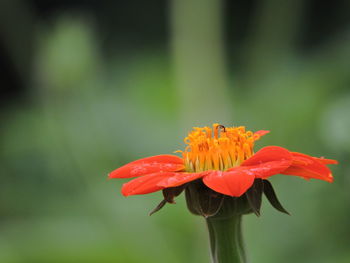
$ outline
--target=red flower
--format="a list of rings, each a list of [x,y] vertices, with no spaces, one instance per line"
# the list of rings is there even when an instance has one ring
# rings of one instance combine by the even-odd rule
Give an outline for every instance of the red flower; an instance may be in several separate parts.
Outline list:
[[[183,158],[173,155],[158,155],[134,161],[115,170],[109,174],[109,178],[122,178],[139,177],[123,185],[121,193],[125,196],[150,193],[167,188],[176,187],[201,178],[206,186],[219,193],[230,196],[238,197],[244,194],[253,184],[256,178],[266,179],[274,174],[281,174],[299,176],[305,179],[318,179],[330,182],[334,181],[330,169],[325,165],[332,164],[338,164],[336,160],[313,157],[302,153],[292,152],[284,148],[276,146],[267,146],[255,153],[253,152],[254,142],[270,131],[259,131],[254,133],[246,130],[243,126],[226,128],[222,125],[214,124],[213,127],[194,128],[184,140],[188,145],[182,153]]]

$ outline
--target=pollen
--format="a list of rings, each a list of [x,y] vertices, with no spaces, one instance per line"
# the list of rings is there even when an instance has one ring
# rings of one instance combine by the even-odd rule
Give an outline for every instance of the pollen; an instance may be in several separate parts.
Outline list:
[[[188,145],[182,153],[185,164],[185,168],[187,172],[200,172],[210,170],[219,170],[224,171],[228,169],[239,165],[254,154],[253,149],[255,141],[259,139],[264,134],[254,133],[246,130],[245,126],[233,127],[225,127],[216,123],[211,126],[213,127],[194,127],[193,129],[183,141]]]

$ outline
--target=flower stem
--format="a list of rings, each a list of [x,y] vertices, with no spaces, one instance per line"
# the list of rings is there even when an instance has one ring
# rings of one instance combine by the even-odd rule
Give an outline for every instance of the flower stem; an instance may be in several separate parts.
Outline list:
[[[215,216],[206,218],[206,220],[209,232],[211,251],[213,263],[245,263],[246,259],[242,237],[241,222],[241,215],[232,215],[229,217],[215,217]]]

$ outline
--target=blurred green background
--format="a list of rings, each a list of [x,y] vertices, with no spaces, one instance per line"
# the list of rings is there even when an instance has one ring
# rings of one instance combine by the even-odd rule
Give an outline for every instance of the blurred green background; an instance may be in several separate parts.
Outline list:
[[[169,205],[150,218],[147,213],[162,199],[161,193],[124,198],[120,193],[120,186],[128,180],[107,180],[107,174],[118,166],[142,157],[173,152],[184,147],[183,139],[192,127],[217,122],[226,125],[245,125],[251,130],[267,129],[272,131],[256,146],[277,145],[312,155],[338,159],[341,165],[332,167],[335,179],[333,184],[278,175],[270,179],[281,201],[293,216],[280,215],[264,201],[261,218],[251,215],[244,217],[244,231],[250,262],[319,262],[350,262],[350,180],[349,172],[350,138],[350,37],[349,2],[340,0],[324,3],[313,0],[279,1],[275,0],[253,1],[184,0],[164,1],[88,1],[0,0],[0,59],[1,71],[0,140],[0,263],[41,262],[209,262],[209,248],[204,220],[188,213],[183,196],[177,199],[177,205]]]

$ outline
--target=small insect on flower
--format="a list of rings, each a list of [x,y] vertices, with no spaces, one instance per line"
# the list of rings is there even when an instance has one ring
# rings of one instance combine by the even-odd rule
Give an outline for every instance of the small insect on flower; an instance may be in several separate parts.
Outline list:
[[[195,127],[184,140],[187,145],[184,151],[176,151],[182,153],[182,157],[171,155],[161,155],[149,157],[131,162],[115,170],[109,174],[109,178],[125,178],[138,177],[123,185],[122,192],[123,196],[146,194],[163,190],[164,200],[155,210],[159,210],[165,203],[174,203],[174,197],[178,196],[184,189],[199,183],[213,196],[219,196],[240,197],[253,187],[257,182],[262,183],[265,189],[265,193],[270,201],[275,197],[271,184],[266,179],[277,174],[292,175],[301,177],[305,179],[318,179],[333,183],[333,177],[331,171],[326,165],[337,164],[336,160],[314,157],[304,154],[290,151],[278,146],[267,146],[254,153],[254,143],[270,131],[261,130],[256,132],[246,131],[245,126],[235,127],[226,127],[214,123],[212,127]],[[279,210],[284,210],[277,201],[273,205]]]

